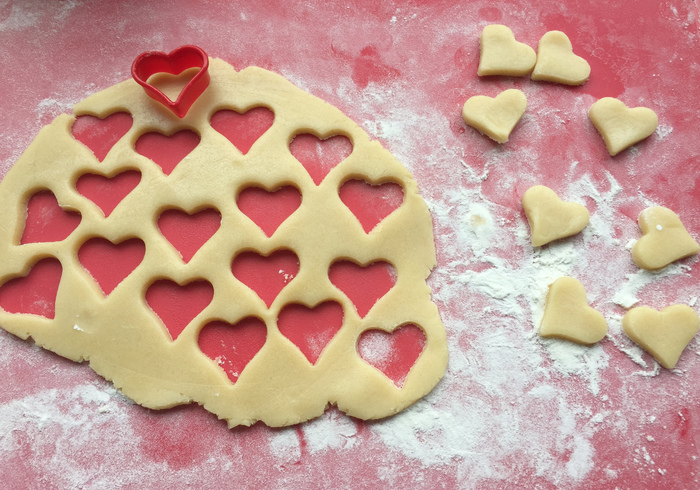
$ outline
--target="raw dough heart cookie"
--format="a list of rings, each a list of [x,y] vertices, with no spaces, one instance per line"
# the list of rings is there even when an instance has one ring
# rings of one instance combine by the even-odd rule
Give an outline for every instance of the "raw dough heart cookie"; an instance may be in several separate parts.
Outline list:
[[[695,254],[700,251],[700,246],[689,234],[679,218],[672,210],[659,206],[646,209],[639,214],[638,221],[643,236],[636,242],[632,249],[632,258],[637,266],[644,269],[653,270],[662,268],[675,261]]]
[[[539,329],[539,334],[543,337],[551,337],[560,338],[582,344],[593,344],[601,340],[607,333],[607,323],[603,315],[588,305],[585,290],[579,281],[571,277],[561,277],[553,282],[550,286],[546,301],[545,313]]]
[[[513,33],[508,27],[501,25],[486,25],[480,37],[480,48],[481,52],[479,66],[477,72],[479,76],[501,75],[510,76],[524,76],[531,72],[536,62],[536,53],[530,46],[516,41]]]
[[[656,130],[658,123],[657,115],[653,110],[643,107],[629,108],[622,102],[614,98],[608,97],[599,100],[593,104],[589,110],[589,118],[604,140],[608,152],[612,156],[648,137]]]
[[[62,115],[45,127],[0,184],[0,325],[10,332],[75,361],[89,360],[90,366],[142,406],[158,409],[196,402],[234,426],[262,421],[271,426],[285,426],[320,416],[330,404],[355,417],[369,420],[395,414],[429,392],[443,375],[447,361],[446,335],[426,280],[436,262],[431,216],[410,172],[339,110],[299,89],[279,75],[253,66],[238,72],[222,60],[209,59],[210,84],[182,119],[152,98],[132,79],[86,98],[74,107],[74,115]],[[390,332],[406,324],[415,325],[423,339],[419,353],[412,353],[400,384],[358,354],[357,343],[364,331],[379,329]],[[50,242],[20,243],[29,197],[43,190],[51,192],[63,207],[80,212],[81,221],[75,229]],[[396,185],[401,192],[396,208],[366,232],[339,196],[339,188],[352,179]],[[395,270],[391,283],[359,314],[354,300],[360,292],[335,288],[328,271],[339,258],[361,264],[376,262]],[[352,151],[330,166],[322,181],[316,182],[290,148],[290,142],[303,132],[325,139],[339,134],[352,143]],[[129,113],[134,125],[100,158],[71,135],[76,116],[89,114],[102,119],[118,111]],[[244,149],[231,143],[217,120],[214,130],[209,119],[222,111],[250,114],[256,107],[271,111],[260,131],[251,131]],[[116,176],[131,171],[138,176],[110,214],[92,203],[85,175]],[[112,268],[108,258],[100,262],[99,250],[87,239],[101,236],[100,246],[113,255],[116,245],[129,238],[139,245],[119,277],[107,276]],[[293,190],[273,200],[272,225],[262,222],[267,211],[251,209],[272,200],[252,197],[249,189],[275,190],[288,187]],[[162,81],[183,82],[157,74],[147,80],[168,93]],[[152,145],[161,148],[160,152],[135,151]],[[40,281],[54,285],[34,292]],[[292,204],[278,209],[288,196]],[[162,159],[170,158],[165,172]]]
[[[580,85],[586,82],[590,75],[590,66],[586,60],[573,53],[572,45],[568,37],[562,31],[549,31],[543,35],[538,46],[537,61],[531,76],[531,80],[538,80],[547,81],[570,85]]]
[[[676,304],[659,311],[646,306],[634,308],[628,311],[623,318],[622,323],[623,330],[628,337],[649,353],[664,367],[668,369],[673,369],[683,351],[692,338],[697,334],[700,321],[696,312],[688,305]]]
[[[541,246],[555,240],[577,234],[585,228],[589,221],[589,212],[582,204],[561,201],[554,191],[544,186],[538,185],[527,190],[523,196],[522,202],[531,230],[531,242],[533,246]]]
[[[522,91],[515,89],[510,89],[503,92],[494,98],[481,95],[472,97],[466,101],[463,108],[462,115],[465,122],[490,138],[500,143],[508,141],[509,135],[524,113],[527,106],[527,99]]]

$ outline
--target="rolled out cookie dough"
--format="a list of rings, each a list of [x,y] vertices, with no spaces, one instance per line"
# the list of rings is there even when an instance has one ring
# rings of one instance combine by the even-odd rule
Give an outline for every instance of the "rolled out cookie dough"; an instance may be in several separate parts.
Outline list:
[[[480,37],[480,60],[477,72],[479,76],[503,75],[508,76],[524,76],[531,72],[536,62],[536,53],[531,47],[516,40],[511,29],[503,25],[494,24],[485,26]]]
[[[61,115],[42,131],[0,184],[0,286],[25,275],[40,258],[55,257],[63,268],[56,299],[55,318],[0,310],[0,325],[10,332],[75,361],[89,361],[91,367],[140,405],[155,409],[196,402],[234,426],[262,421],[271,426],[290,425],[319,416],[330,404],[361,420],[392,416],[429,392],[444,374],[447,361],[446,335],[426,280],[436,261],[430,214],[409,171],[358,126],[333,107],[299,89],[280,76],[255,66],[238,72],[220,59],[210,60],[211,84],[182,120],[154,101],[131,79],[84,99],[74,107],[75,115],[90,114],[103,118],[117,111],[129,111],[134,124],[100,163],[90,150],[71,136],[74,115]],[[394,330],[408,323],[421,327],[426,345],[400,388],[376,368],[358,356],[355,344],[366,329]],[[246,318],[259,318],[267,330],[264,344],[233,383],[220,366],[197,347],[199,333],[208,322],[219,321],[234,325]],[[327,300],[342,305],[343,324],[314,364],[278,329],[277,318],[283,306],[297,302],[310,308]],[[107,296],[78,262],[78,248],[92,236],[103,236],[114,242],[135,236],[145,243],[144,260]],[[159,318],[143,297],[151,282],[162,277],[182,285],[194,280],[210,282],[214,299],[173,339]],[[381,260],[390,263],[396,271],[396,283],[362,319],[347,296],[331,283],[327,271],[336,258],[354,259],[359,265]],[[232,275],[231,264],[238,251],[251,250],[265,256],[279,249],[291,249],[299,258],[299,271],[268,307],[254,292]],[[19,244],[28,196],[40,189],[49,189],[64,207],[80,211],[83,220],[68,238],[59,242]],[[188,211],[212,207],[222,215],[220,228],[187,264],[160,233],[156,223],[159,212],[172,206]],[[338,188],[347,180],[359,176],[371,183],[395,182],[403,188],[404,203],[367,234],[338,196]],[[247,184],[268,189],[293,184],[303,196],[302,205],[269,238],[236,207],[236,193]],[[308,131],[324,138],[338,133],[352,140],[353,152],[316,185],[301,163],[290,154],[289,144],[296,134]],[[244,155],[210,125],[211,115],[222,108],[242,112],[261,105],[274,111],[274,123]],[[95,205],[75,190],[75,181],[85,173],[111,174],[125,168],[141,171],[141,181],[106,219]],[[199,145],[168,174],[133,149],[137,138],[149,130],[169,134],[186,128],[200,135]]]

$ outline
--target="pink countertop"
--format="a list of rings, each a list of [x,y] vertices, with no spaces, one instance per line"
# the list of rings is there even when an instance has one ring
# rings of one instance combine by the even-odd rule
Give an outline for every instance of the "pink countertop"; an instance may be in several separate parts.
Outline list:
[[[0,481],[12,488],[219,488],[233,486],[277,488],[437,487],[484,488],[693,488],[699,486],[700,400],[700,342],[693,339],[672,372],[659,367],[621,332],[620,320],[629,305],[645,304],[658,309],[676,302],[699,308],[700,265],[696,256],[652,274],[635,268],[627,245],[639,236],[637,213],[653,204],[674,209],[697,240],[700,235],[700,139],[698,133],[700,62],[696,3],[689,0],[623,2],[497,1],[373,2],[159,2],[50,2],[0,1],[0,74],[0,179],[44,126],[87,96],[129,77],[132,60],[142,52],[195,44],[239,69],[254,65],[271,70],[344,111],[412,171],[433,215],[438,264],[429,280],[447,332],[451,360],[442,382],[425,398],[395,417],[369,423],[353,419],[332,408],[316,420],[284,429],[271,429],[261,424],[231,429],[197,405],[156,412],[135,405],[91,370],[0,331]],[[534,82],[526,78],[477,78],[480,30],[490,22],[510,26],[518,40],[535,47],[546,30],[563,30],[592,68],[591,79],[581,88]],[[535,333],[549,283],[560,275],[573,275],[586,285],[589,302],[608,319],[609,336],[591,349],[539,338]],[[520,199],[524,191],[534,184],[545,184],[567,199],[587,204],[592,222],[581,235],[533,252]],[[586,116],[589,106],[606,95],[657,111],[660,126],[650,138],[613,158]],[[465,125],[460,110],[468,97],[479,94],[494,96],[507,88],[520,88],[528,98],[527,112],[505,145],[498,145]]]

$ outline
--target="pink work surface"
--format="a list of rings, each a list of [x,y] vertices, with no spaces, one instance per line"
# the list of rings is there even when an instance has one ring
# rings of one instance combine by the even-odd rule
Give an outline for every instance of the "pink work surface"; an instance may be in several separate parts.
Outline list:
[[[700,140],[698,133],[700,62],[696,3],[689,0],[562,2],[558,0],[523,1],[347,2],[102,1],[60,2],[0,0],[0,178],[4,176],[43,126],[87,96],[130,77],[131,62],[142,52],[193,44],[241,69],[254,65],[269,69],[342,110],[411,170],[433,216],[438,265],[428,280],[447,332],[450,357],[445,377],[429,395],[393,418],[369,422],[353,419],[331,407],[317,420],[276,430],[259,424],[231,429],[197,405],[155,412],[135,405],[85,365],[73,363],[0,330],[0,481],[5,488],[382,488],[553,488],[699,488],[700,470],[700,341],[692,340],[673,371],[664,369],[625,336],[619,323],[627,308],[644,304],[658,309],[677,302],[698,308],[700,269],[697,258],[686,259],[655,273],[639,270],[631,260],[629,245],[640,236],[637,213],[654,204],[674,209],[696,240],[700,235]],[[592,68],[590,80],[580,88],[532,81],[528,78],[477,77],[481,28],[493,22],[511,27],[517,39],[534,47],[547,30],[563,30]],[[537,336],[549,283],[563,275],[575,276],[586,287],[589,302],[608,320],[609,335],[592,348]],[[520,198],[534,184],[547,185],[565,199],[586,204],[592,220],[581,235],[533,250]],[[655,110],[660,121],[657,131],[641,143],[612,158],[586,115],[590,106],[605,95]],[[507,143],[500,146],[463,123],[460,110],[468,97],[480,94],[494,96],[507,88],[520,88],[528,98],[528,109]]]

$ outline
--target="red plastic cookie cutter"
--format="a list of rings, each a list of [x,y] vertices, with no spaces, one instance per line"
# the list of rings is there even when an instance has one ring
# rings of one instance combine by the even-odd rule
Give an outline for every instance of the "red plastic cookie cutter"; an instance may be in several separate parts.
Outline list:
[[[180,118],[184,117],[193,104],[209,85],[210,77],[208,72],[209,60],[208,55],[199,47],[192,45],[184,45],[168,53],[157,51],[144,52],[134,60],[131,70],[133,79],[141,85],[149,96],[167,107]],[[201,68],[187,84],[174,102],[159,89],[148,83],[148,78],[157,73],[165,73],[177,75],[190,68]]]

